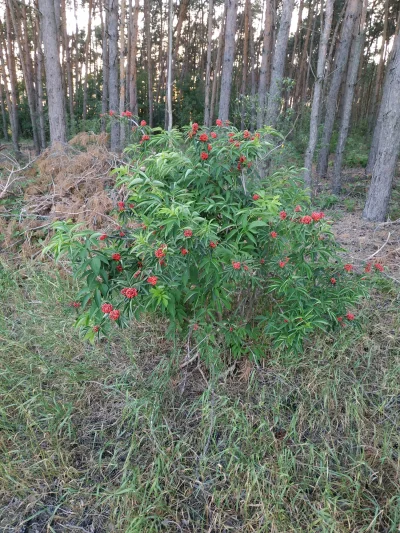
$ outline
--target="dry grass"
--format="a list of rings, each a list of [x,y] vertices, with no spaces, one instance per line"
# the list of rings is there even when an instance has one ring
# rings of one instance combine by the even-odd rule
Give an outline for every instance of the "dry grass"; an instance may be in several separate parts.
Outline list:
[[[165,338],[165,325],[158,323],[133,323],[131,328],[94,347],[82,343],[70,326],[75,312],[68,305],[73,288],[55,273],[33,264],[15,273],[5,264],[0,271],[0,387],[1,400],[0,423],[0,530],[5,533],[40,532],[142,533],[165,532],[241,532],[396,533],[400,523],[399,475],[400,321],[398,296],[387,282],[364,309],[362,330],[345,329],[335,342],[314,339],[303,356],[295,360],[283,352],[265,360],[262,366],[240,362],[233,374],[222,380],[201,367],[207,384],[195,364],[179,371],[180,353]]]

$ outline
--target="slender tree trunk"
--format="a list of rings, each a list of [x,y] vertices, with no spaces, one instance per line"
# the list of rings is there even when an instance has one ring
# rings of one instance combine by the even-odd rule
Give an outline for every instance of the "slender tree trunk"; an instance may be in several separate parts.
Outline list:
[[[368,0],[363,0],[363,4],[362,9],[358,32],[353,41],[350,54],[348,74],[347,74],[341,122],[338,141],[335,154],[333,184],[333,192],[339,195],[341,188],[341,175],[343,156],[348,134],[355,88],[357,81],[359,63],[362,52],[362,47],[364,40],[366,17],[368,4]]]
[[[120,57],[119,64],[120,68],[119,77],[120,81],[119,94],[119,113],[121,116],[125,109],[125,95],[126,91],[125,68],[125,33],[126,11],[126,0],[121,0],[120,31]],[[126,131],[126,125],[124,121],[121,121],[120,126],[120,139],[121,149],[124,149],[125,145]]]
[[[104,117],[109,109],[108,99],[109,97],[109,74],[108,39],[108,17],[107,0],[103,0],[103,6],[105,9],[100,9],[101,20],[102,30],[102,63],[103,67],[102,76],[103,83],[102,90],[102,113],[103,117],[101,123],[101,128],[104,133],[106,130],[106,121]],[[105,20],[103,20],[103,10],[105,13]]]
[[[318,137],[318,117],[320,109],[320,103],[322,92],[323,83],[326,61],[327,50],[333,16],[334,0],[327,0],[325,8],[325,19],[318,52],[317,75],[315,82],[311,112],[310,125],[310,131],[309,142],[305,156],[305,165],[304,180],[307,188],[312,189],[312,164]],[[321,0],[321,27],[322,29],[323,2]]]
[[[131,14],[132,30],[131,54],[130,59],[130,83],[129,85],[130,89],[129,93],[130,105],[131,112],[136,116],[138,115],[137,84],[137,54],[138,28],[139,0],[135,0],[134,10]],[[146,10],[148,13],[148,5],[147,7],[148,0],[144,0],[145,17],[146,15]]]
[[[293,47],[291,59],[289,67],[289,72],[288,76],[290,79],[294,79],[295,63],[296,54],[298,45],[299,37],[301,35],[302,25],[302,17],[304,6],[304,0],[300,0],[299,9],[298,13],[297,26],[295,34]]]
[[[87,98],[88,88],[89,68],[90,54],[91,32],[92,14],[93,0],[89,0],[88,8],[89,12],[87,32],[86,40],[85,45],[85,71],[83,85],[83,97],[82,118],[84,122],[86,120],[87,112]]]
[[[250,9],[250,19],[249,23],[250,27],[250,47],[251,69],[251,107],[250,128],[255,130],[256,124],[256,71],[255,67],[256,63],[256,58],[254,42],[254,33],[251,8]]]
[[[208,21],[207,44],[207,57],[206,68],[205,91],[205,101],[204,122],[205,126],[210,127],[212,122],[210,121],[211,115],[210,102],[211,70],[212,44],[213,16],[213,0],[209,0]]]
[[[296,109],[298,108],[302,101],[302,96],[304,93],[304,86],[306,82],[306,70],[307,64],[308,46],[310,38],[313,20],[314,20],[314,4],[313,0],[310,0],[308,7],[308,18],[307,29],[303,45],[302,46],[302,52],[298,71],[295,89],[294,102]]]
[[[222,58],[223,49],[225,37],[225,23],[227,12],[227,8],[228,4],[226,0],[225,5],[224,13],[222,18],[220,34],[219,33],[217,54],[213,75],[212,91],[211,96],[210,123],[213,123],[214,114],[216,105],[218,90],[218,81],[220,77],[220,74]]]
[[[247,85],[248,63],[249,39],[250,30],[249,26],[251,5],[250,4],[250,0],[246,0],[244,10],[244,43],[243,47],[242,70],[242,78],[240,91],[240,95],[242,99],[241,120],[241,129],[243,130],[245,126],[246,110],[245,101]]]
[[[69,38],[67,32],[66,5],[66,0],[61,0],[62,24],[62,35],[63,47],[65,51],[66,63],[67,77],[68,97],[68,101],[70,124],[70,130],[72,135],[75,135],[76,130],[75,128],[74,105],[73,75],[72,70],[71,52]]]
[[[51,0],[39,0],[39,8],[41,15],[41,24],[44,48],[46,79],[47,94],[49,114],[50,134],[50,139],[51,143],[58,142],[66,142],[66,126],[62,79],[62,74],[59,56],[59,42],[57,28],[59,21],[56,21],[54,2]]]
[[[145,0],[144,5],[144,19],[145,27],[146,49],[147,68],[148,84],[148,90],[149,124],[152,128],[153,124],[153,80],[152,59],[151,54],[152,50],[151,35],[151,23],[150,19],[151,5],[151,0]]]
[[[108,26],[109,44],[109,103],[110,111],[117,112],[119,107],[118,66],[118,0],[109,0],[109,22]],[[111,121],[111,151],[118,152],[120,149],[120,127],[118,122],[112,118]]]
[[[385,221],[388,213],[393,181],[395,175],[400,146],[400,34],[397,33],[392,49],[390,62],[383,92],[381,107],[383,106],[379,140],[375,162],[372,171],[372,178],[363,214],[364,218],[375,221]]]
[[[388,96],[387,92],[392,86],[389,80],[391,74],[390,70],[392,63],[392,58],[395,47],[393,47],[386,71],[382,94],[382,98],[377,117],[373,134],[366,171],[366,174],[372,174],[373,169],[377,158],[380,139],[382,126],[385,112],[386,112],[385,104],[388,100]],[[395,39],[399,40],[400,22],[400,12],[399,14],[397,24],[397,29]]]
[[[268,72],[270,71],[272,55],[273,41],[273,22],[274,18],[273,11],[273,0],[266,0],[263,41],[261,63],[259,80],[258,101],[257,126],[260,129],[264,124],[264,120],[268,77]]]
[[[330,150],[330,143],[336,115],[337,101],[343,75],[346,69],[352,38],[355,18],[358,16],[359,10],[360,0],[349,0],[343,25],[340,43],[338,47],[336,55],[335,68],[332,77],[331,85],[328,93],[323,135],[322,144],[318,160],[318,173],[322,176],[326,176],[328,167],[328,161]]]
[[[12,50],[10,17],[6,18],[7,30],[7,46],[5,45],[3,27],[0,21],[0,34],[2,37],[2,44],[5,55],[5,61],[7,65],[9,77],[9,82],[7,82],[5,77],[5,87],[10,87],[10,101],[7,105],[9,110],[12,133],[13,147],[14,151],[18,157],[21,156],[19,144],[19,132],[18,105],[18,100],[16,76],[14,59],[15,57]],[[5,68],[3,65],[4,77],[5,75]],[[6,9],[6,15],[10,12]]]
[[[219,119],[226,121],[229,117],[230,96],[231,94],[233,65],[235,52],[235,39],[237,16],[237,10],[238,4],[237,0],[228,0],[228,4],[226,20],[225,42],[224,51],[224,56],[221,81],[221,91],[219,107]]]
[[[271,83],[266,116],[268,125],[275,127],[277,122],[280,108],[280,100],[282,89],[281,87],[284,73],[287,47],[291,21],[294,4],[294,0],[283,0],[282,14],[278,33],[272,68]]]
[[[169,7],[168,42],[168,63],[167,86],[167,103],[166,107],[167,111],[167,127],[168,131],[172,130],[173,119],[172,104],[172,87],[173,83],[172,74],[173,50],[172,51],[173,39],[173,4],[172,0],[169,0]]]
[[[12,23],[20,52],[21,65],[24,78],[32,127],[32,133],[35,152],[38,156],[40,152],[40,143],[37,130],[36,111],[36,100],[33,81],[33,69],[30,60],[29,43],[28,45],[27,35],[22,35],[21,27],[12,0],[7,0],[7,6],[9,10]],[[26,17],[26,8],[21,15]],[[25,32],[26,30],[26,23],[25,25]]]
[[[381,47],[379,61],[375,81],[375,87],[373,95],[372,109],[371,118],[371,124],[372,124],[377,114],[377,110],[379,105],[379,98],[380,92],[382,85],[382,81],[384,69],[385,51],[386,53],[387,45],[388,16],[389,10],[389,0],[385,0],[384,9],[384,23],[382,37],[382,43]]]
[[[39,18],[36,16],[36,34],[37,40],[36,44],[37,58],[36,85],[37,91],[37,106],[39,121],[39,133],[43,150],[46,146],[46,137],[45,122],[43,108],[43,63],[44,61],[42,47],[42,36],[40,26]]]
[[[0,102],[2,118],[3,136],[4,139],[7,143],[9,139],[8,134],[8,130],[7,117],[5,107],[3,89],[3,84],[1,80],[0,81]]]

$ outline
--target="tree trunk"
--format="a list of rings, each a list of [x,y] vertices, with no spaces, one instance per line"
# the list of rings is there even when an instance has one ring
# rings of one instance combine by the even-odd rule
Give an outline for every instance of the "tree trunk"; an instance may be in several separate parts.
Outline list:
[[[271,83],[266,116],[268,125],[275,127],[276,125],[280,109],[280,101],[285,64],[287,47],[291,21],[294,4],[294,0],[283,0],[282,14],[280,23],[272,66]]]
[[[39,122],[39,134],[41,141],[41,143],[43,150],[46,146],[46,137],[45,122],[43,108],[43,62],[42,39],[40,24],[38,17],[36,17],[36,39],[37,37],[36,46],[37,55],[36,58],[37,62],[36,77],[37,108],[38,112]]]
[[[132,38],[131,46],[130,67],[129,99],[130,103],[130,110],[136,117],[138,114],[137,87],[137,54],[138,28],[139,0],[135,0],[134,11],[130,14],[131,18],[132,26],[131,30]],[[148,7],[146,7],[148,0],[144,0],[145,17],[146,15],[146,11],[148,11]]]
[[[13,147],[14,151],[18,157],[21,156],[19,144],[19,130],[18,107],[18,99],[16,82],[15,61],[15,57],[12,50],[9,16],[8,18],[7,41],[7,48],[4,38],[4,34],[2,25],[0,21],[0,33],[2,40],[2,45],[5,55],[5,63],[7,64],[9,77],[9,82],[6,81],[5,65],[2,66],[5,86],[10,88],[9,99],[9,103],[7,100],[7,104],[9,111],[12,134]],[[8,11],[6,8],[6,14]]]
[[[102,116],[106,115],[109,108],[108,100],[109,96],[109,68],[108,45],[108,17],[107,0],[103,0],[104,3],[102,7],[105,9],[100,9],[102,32],[102,65],[103,63],[102,80],[103,84],[102,91]],[[106,122],[105,118],[102,118],[101,123],[101,128],[104,133],[106,130]],[[103,10],[105,13],[105,20],[103,20]]]
[[[388,22],[389,0],[385,0],[384,11],[384,23],[382,37],[382,43],[380,53],[379,61],[376,74],[375,83],[375,87],[373,95],[372,109],[371,118],[371,124],[372,124],[377,114],[377,109],[379,105],[379,101],[380,91],[382,86],[382,82],[384,67],[385,53],[387,48],[387,44],[388,35],[387,37]]]
[[[224,55],[221,82],[221,91],[219,107],[219,118],[224,121],[228,120],[229,116],[230,99],[232,83],[232,76],[235,48],[235,39],[237,16],[237,10],[238,4],[237,0],[228,0],[228,5],[226,19],[225,44],[224,49]]]
[[[71,52],[68,34],[67,33],[66,6],[66,0],[61,0],[62,22],[62,26],[61,30],[62,34],[63,47],[65,51],[66,63],[67,78],[68,96],[68,101],[70,124],[70,130],[72,135],[75,135],[74,100],[73,80],[72,69]]]
[[[119,102],[118,79],[118,0],[109,0],[109,22],[108,26],[109,44],[109,106],[111,112],[118,112]],[[120,149],[120,127],[118,121],[111,117],[111,151],[118,152]]]
[[[383,109],[379,140],[375,162],[372,171],[372,178],[363,214],[364,218],[374,221],[385,221],[388,213],[393,181],[396,170],[398,156],[400,149],[400,34],[397,33],[392,49],[390,62],[387,68],[388,72],[385,81],[381,106]]]
[[[210,97],[210,90],[211,68],[212,39],[213,21],[213,0],[209,0],[208,21],[207,46],[206,78],[205,81],[205,103],[204,120],[204,124],[207,128],[211,126]]]
[[[222,58],[223,49],[225,37],[225,23],[227,12],[228,0],[225,0],[225,7],[224,12],[221,23],[221,28],[218,41],[217,57],[216,58],[213,74],[212,92],[211,97],[210,122],[212,125],[216,105],[218,89],[218,82],[220,74]]]
[[[380,138],[382,125],[385,111],[385,107],[384,103],[388,100],[387,92],[391,86],[388,79],[391,74],[389,67],[391,64],[391,58],[393,53],[394,47],[392,49],[391,55],[388,62],[388,66],[386,71],[382,94],[382,98],[377,117],[373,134],[369,155],[369,157],[366,169],[366,174],[372,174],[375,163],[377,157]],[[395,39],[399,39],[398,35],[400,30],[400,12],[399,14],[397,24],[397,29]]]
[[[147,68],[148,84],[148,100],[149,114],[148,118],[150,127],[154,126],[153,125],[153,80],[152,61],[151,54],[152,50],[151,35],[151,23],[150,16],[151,4],[151,0],[145,0],[144,5],[144,19],[145,27],[146,49]]]
[[[35,152],[38,156],[40,152],[40,143],[37,130],[36,109],[36,99],[33,81],[33,70],[30,58],[30,54],[26,31],[26,22],[25,25],[25,32],[24,36],[22,35],[21,26],[12,0],[7,0],[7,6],[9,10],[20,53],[20,57],[23,75],[25,80],[25,84],[32,127],[32,133]],[[21,15],[26,18],[26,7]]]
[[[172,0],[169,0],[168,27],[168,63],[167,86],[167,104],[166,108],[167,112],[167,127],[168,131],[172,130],[173,119],[172,106],[172,87],[173,83],[172,74],[172,70],[173,52],[172,48],[173,40],[173,4]]]
[[[271,64],[273,43],[273,22],[274,18],[273,11],[273,0],[266,0],[264,30],[260,72],[259,79],[258,102],[257,127],[260,128],[264,125],[264,120],[266,99],[268,75],[271,68]]]
[[[304,7],[304,0],[300,0],[299,9],[298,13],[297,26],[295,34],[293,47],[288,76],[290,79],[294,79],[295,61],[299,37],[301,35],[302,23],[302,15]]]
[[[120,58],[119,65],[120,69],[119,76],[119,113],[121,116],[125,109],[125,95],[126,91],[125,68],[125,33],[126,11],[126,0],[121,0],[120,30]],[[121,121],[120,126],[120,139],[121,149],[123,150],[125,146],[126,130],[126,123],[123,121]]]
[[[243,47],[242,70],[242,79],[241,83],[240,96],[242,100],[241,119],[241,129],[243,130],[245,126],[246,111],[245,100],[247,85],[248,62],[249,40],[249,33],[250,35],[249,26],[251,5],[250,4],[250,0],[246,0],[244,10],[244,43]]]
[[[327,0],[325,11],[325,20],[322,34],[319,46],[317,69],[317,76],[315,81],[313,98],[311,111],[309,143],[305,155],[305,165],[304,180],[307,188],[312,189],[312,166],[318,135],[318,117],[320,108],[320,104],[326,61],[327,50],[333,16],[334,0]],[[321,2],[321,28],[322,26],[323,0]]]
[[[368,3],[368,0],[363,0],[363,4],[362,9],[358,32],[353,41],[350,54],[349,67],[347,75],[341,121],[338,141],[336,149],[334,165],[333,190],[334,194],[339,194],[341,189],[341,175],[343,156],[348,134],[355,88],[357,81],[360,58],[362,51],[362,46],[364,42],[365,26]]]
[[[57,22],[55,16],[54,2],[51,0],[39,0],[39,8],[41,15],[41,26],[43,39],[44,49],[47,94],[49,115],[50,133],[50,143],[59,142],[65,143],[67,138],[66,133],[66,124],[63,93],[62,74],[59,56],[59,43],[57,31]]]
[[[8,130],[7,117],[5,107],[3,89],[3,84],[1,80],[0,81],[0,104],[2,117],[3,137],[7,143],[9,139],[8,134]]]
[[[360,0],[349,0],[343,25],[340,43],[338,47],[336,55],[335,68],[332,77],[331,85],[328,93],[322,143],[318,161],[318,173],[322,176],[326,176],[328,167],[328,161],[330,150],[330,143],[334,125],[336,113],[337,101],[343,75],[346,69],[352,38],[355,18],[358,16],[359,10]]]
[[[91,32],[92,12],[93,0],[89,0],[88,9],[89,13],[88,20],[87,34],[85,44],[85,71],[83,85],[83,97],[82,118],[84,122],[86,120],[87,110],[87,96],[88,88],[89,66],[90,54]]]
[[[314,17],[314,4],[313,0],[310,0],[308,6],[308,18],[307,29],[304,41],[302,45],[302,52],[297,75],[294,98],[294,107],[298,108],[302,101],[302,96],[304,93],[304,87],[306,80],[306,71],[308,50],[308,46],[311,33],[312,25]]]
[[[250,47],[251,69],[251,107],[250,128],[253,130],[256,126],[256,66],[256,58],[254,42],[254,33],[251,8],[250,9],[250,19],[249,23],[250,29]]]

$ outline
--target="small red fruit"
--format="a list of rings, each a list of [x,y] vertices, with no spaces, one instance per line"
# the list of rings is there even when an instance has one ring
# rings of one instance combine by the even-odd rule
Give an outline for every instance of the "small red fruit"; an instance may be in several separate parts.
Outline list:
[[[217,138],[217,134],[215,132],[211,132],[211,134],[210,134],[213,139]]]
[[[285,220],[287,217],[287,213],[285,211],[281,211],[279,217],[280,215],[281,220]]]
[[[333,285],[335,285],[337,281],[336,279],[332,277],[331,280],[330,280]]]
[[[241,267],[241,263],[239,262],[232,262],[232,265],[234,269],[239,270]]]
[[[148,141],[150,140],[150,136],[146,134],[145,133],[142,137],[142,142]]]
[[[260,196],[258,194],[254,194],[252,197],[254,201],[256,201],[260,199]]]
[[[199,140],[202,142],[207,142],[208,140],[208,135],[206,133],[202,133],[199,137]]]
[[[217,243],[213,241],[211,241],[209,245],[211,248],[215,248],[217,247]]]
[[[351,264],[345,264],[344,267],[344,271],[345,269],[348,273],[349,272],[353,271],[353,265]]]
[[[109,314],[113,309],[113,308],[112,304],[107,303],[103,303],[101,307],[101,311],[106,314]]]
[[[274,231],[273,230],[270,234],[272,238],[277,238],[278,234]]]
[[[147,282],[154,286],[157,284],[158,278],[157,276],[151,276],[147,278]]]
[[[107,234],[102,234],[99,238],[100,241],[102,241],[106,239],[108,237]]]
[[[112,254],[112,259],[116,261],[119,261],[121,259],[121,255],[119,253],[116,253]]]
[[[302,209],[300,205],[297,205],[294,210],[296,212],[301,212],[302,210]]]
[[[118,309],[114,309],[109,313],[109,317],[110,319],[115,321],[119,319],[120,315],[120,311]]]
[[[346,318],[350,321],[354,320],[355,316],[355,315],[349,312],[346,314]]]
[[[186,248],[182,248],[181,250],[181,254],[184,256],[188,254],[189,252]]]
[[[384,269],[383,265],[379,263],[375,263],[374,268],[375,266],[375,269],[381,272],[385,271],[384,270]]]
[[[216,121],[216,125],[220,127],[224,124],[223,123],[221,119],[217,119]]]
[[[183,233],[185,237],[189,238],[192,237],[193,233],[194,232],[190,229],[185,229]]]
[[[140,123],[140,127],[141,126],[143,127],[147,125],[146,121],[144,120],[143,119]]]
[[[201,155],[200,156],[202,160],[207,160],[209,156],[207,152],[201,152]]]

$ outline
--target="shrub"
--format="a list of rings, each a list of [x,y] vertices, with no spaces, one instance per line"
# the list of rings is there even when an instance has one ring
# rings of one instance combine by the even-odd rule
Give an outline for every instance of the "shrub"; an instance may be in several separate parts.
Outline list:
[[[309,200],[295,168],[284,169],[262,179],[263,165],[269,146],[262,138],[276,133],[269,129],[254,134],[223,125],[208,129],[193,124],[181,133],[175,130],[169,133],[144,127],[136,127],[137,142],[128,148],[129,163],[115,170],[120,196],[117,206],[119,225],[104,234],[94,233],[62,221],[55,225],[55,234],[45,252],[54,251],[56,258],[67,252],[82,287],[77,296],[77,325],[83,328],[86,339],[94,340],[98,336],[107,334],[112,324],[127,325],[130,318],[150,313],[168,317],[170,334],[192,336],[205,357],[218,345],[219,352],[262,357],[269,345],[300,351],[304,340],[317,329],[326,332],[356,321],[352,308],[365,291],[352,267],[342,263],[338,256],[338,247],[322,212],[310,212]]]

